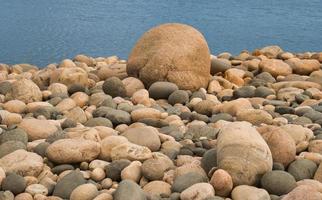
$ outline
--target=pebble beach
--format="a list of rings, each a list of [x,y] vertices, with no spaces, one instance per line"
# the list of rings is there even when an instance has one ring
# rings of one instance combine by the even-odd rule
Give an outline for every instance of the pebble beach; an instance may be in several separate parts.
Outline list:
[[[305,52],[299,53],[287,52],[278,46],[267,46],[252,50],[245,50],[235,56],[228,52],[212,55],[205,39],[199,31],[190,26],[181,24],[164,24],[148,30],[137,42],[126,61],[114,56],[94,58],[83,54],[41,68],[30,64],[0,65],[0,200],[60,200],[64,199],[79,200],[322,200],[322,78],[322,52]]]

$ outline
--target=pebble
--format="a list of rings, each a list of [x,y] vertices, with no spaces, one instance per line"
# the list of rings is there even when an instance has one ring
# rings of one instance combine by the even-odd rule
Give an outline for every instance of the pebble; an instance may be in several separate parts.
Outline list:
[[[290,174],[284,171],[276,170],[274,171],[272,171],[265,173],[261,179],[261,186],[271,194],[280,195],[278,196],[283,195],[288,193],[296,187],[296,181],[294,177]]]
[[[16,195],[21,193],[25,191],[25,189],[27,186],[27,184],[24,178],[21,176],[14,173],[9,173],[2,181],[1,188],[2,186],[2,190],[6,191],[7,190],[11,191],[12,193]]]
[[[156,28],[155,34],[166,39],[144,45],[144,49],[134,49],[127,62],[115,56],[94,58],[84,55],[78,55],[72,60],[66,59],[57,64],[51,64],[44,68],[26,64],[10,65],[0,64],[0,128],[0,199],[52,200],[69,199],[121,200],[126,199],[159,200],[200,199],[204,200],[243,199],[321,199],[322,185],[321,145],[322,133],[321,52],[292,53],[283,51],[279,46],[268,46],[251,52],[246,50],[236,55],[225,52],[218,55],[210,55],[205,41],[195,29],[181,25],[166,25]],[[150,52],[152,44],[154,57],[149,54],[148,65],[142,64],[140,56]],[[168,34],[174,29],[190,30],[185,35]],[[183,41],[184,48],[174,48],[172,39]],[[198,47],[187,42],[198,38]],[[170,66],[165,72],[158,66]],[[159,28],[168,30],[163,33]],[[185,48],[192,52],[181,51]]]
[[[97,189],[95,185],[89,183],[87,184],[83,184],[78,186],[74,189],[70,195],[70,200],[91,200],[93,199],[99,194]]]
[[[82,173],[81,173],[78,171],[71,171],[62,178],[59,180],[58,180],[53,192],[53,196],[57,196],[63,199],[69,199],[71,194],[74,189],[83,184],[85,184],[86,181],[85,180],[83,177]]]

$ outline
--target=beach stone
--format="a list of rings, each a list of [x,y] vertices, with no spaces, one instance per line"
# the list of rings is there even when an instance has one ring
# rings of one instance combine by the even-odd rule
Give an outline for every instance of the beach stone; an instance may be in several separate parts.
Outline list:
[[[251,124],[247,122],[231,122],[221,128],[221,130],[217,139],[217,160],[218,168],[222,169],[228,172],[231,176],[233,180],[234,185],[244,185],[242,184],[252,185],[256,183],[261,174],[271,171],[273,162],[272,159],[272,155],[270,150],[264,139],[261,136]]]
[[[213,187],[208,183],[197,183],[193,185],[184,190],[180,195],[180,199],[183,200],[203,200],[209,197],[211,197],[215,195],[215,191]]]
[[[300,159],[292,162],[288,167],[287,171],[294,177],[296,181],[299,181],[305,179],[312,179],[317,169],[317,165],[313,161],[306,159]]]
[[[129,143],[125,143],[115,146],[111,151],[111,158],[112,160],[127,159],[131,161],[136,161],[134,160],[142,161],[146,160],[150,158],[151,158],[152,154],[150,149],[146,147],[138,145],[131,143],[127,142]]]
[[[235,90],[234,89],[233,95],[236,99],[239,98],[249,98],[254,97],[255,93],[255,90],[256,88],[252,86],[244,86],[239,88]]]
[[[17,80],[11,84],[11,89],[7,94],[7,95],[9,98],[10,99],[19,100],[27,104],[28,103],[42,100],[42,94],[39,88],[33,81],[24,78],[22,79]]]
[[[190,126],[185,134],[184,133],[184,138],[186,139],[190,139],[194,141],[197,141],[201,139],[199,138],[215,139],[219,131],[218,129],[210,127],[210,126],[197,125],[193,125],[191,126]]]
[[[67,117],[67,118],[72,120],[78,123],[84,123],[88,120],[87,119],[85,112],[81,108],[77,106],[78,107],[76,107],[72,109],[66,114],[65,113],[65,117]]]
[[[221,58],[217,58],[211,57],[211,75],[214,75],[220,72],[224,73],[224,72],[232,67],[232,66],[229,60]]]
[[[77,92],[73,94],[72,93],[71,97],[76,104],[76,106],[83,108],[83,107],[87,105],[89,101],[89,97],[86,93],[82,92]]]
[[[217,166],[217,151],[214,147],[213,149],[210,149],[206,151],[203,155],[202,159],[201,160],[201,166],[205,171],[208,175],[209,172],[212,168]]]
[[[44,186],[40,184],[30,184],[32,185],[28,185],[26,189],[26,192],[34,196],[34,195],[39,194],[45,195],[45,197],[48,193],[48,189]]]
[[[88,120],[88,121],[83,124],[88,127],[104,126],[109,127],[113,127],[113,126],[112,122],[108,119],[103,117],[94,117],[96,118],[92,118]]]
[[[43,158],[36,154],[31,152],[27,152],[26,150],[20,149],[6,155],[0,159],[0,165],[7,173],[10,172],[16,173],[23,176],[38,176],[39,174],[42,170],[44,165],[43,162]]]
[[[13,84],[8,81],[3,81],[1,82],[0,83],[0,94],[6,95],[9,91],[10,92],[12,85]]]
[[[37,107],[33,113],[33,116],[36,118],[40,117],[38,116],[43,116],[47,119],[56,119],[59,113],[59,112],[55,107],[49,106],[39,106],[38,109]]]
[[[142,163],[138,161],[133,161],[133,162],[122,170],[121,175],[121,179],[124,180],[128,179],[138,183],[140,180],[142,176],[141,169]]]
[[[151,106],[151,103],[149,98],[149,94],[147,90],[145,89],[141,89],[137,91],[133,94],[131,99],[132,101],[135,105],[140,104],[147,106]]]
[[[74,167],[72,165],[68,164],[60,164],[62,165],[58,165],[52,168],[51,171],[51,172],[55,174],[59,174],[63,172],[63,171],[74,170]]]
[[[270,196],[266,190],[258,188],[251,186],[245,185],[241,185],[234,188],[231,195],[233,200],[245,200],[243,199],[252,200],[271,200]]]
[[[133,94],[137,91],[141,89],[145,89],[144,85],[141,80],[133,77],[128,77],[122,80],[122,81],[124,85],[126,90],[126,94],[128,97],[132,97]]]
[[[153,181],[156,180],[162,180],[163,176],[164,178],[164,173],[169,170],[174,168],[174,165],[172,161],[166,156],[162,154],[154,154],[153,157],[144,161],[141,168],[142,174],[143,176],[149,180]]]
[[[283,51],[279,46],[273,45],[271,46],[267,46],[260,49],[259,52],[260,54],[264,55],[269,58],[276,58],[278,55],[279,54],[283,52]]]
[[[6,142],[1,144],[0,147],[0,158],[17,150],[22,149],[26,150],[26,145],[23,143],[19,141],[8,141]]]
[[[86,181],[83,177],[82,173],[78,171],[71,171],[59,180],[58,180],[53,192],[53,196],[57,196],[63,199],[69,199],[71,194],[75,188],[76,188],[81,185],[86,183]]]
[[[26,193],[21,193],[15,196],[14,199],[15,200],[33,200],[33,198],[31,194],[24,192]]]
[[[151,85],[148,90],[150,97],[156,100],[161,99],[168,99],[169,96],[175,91],[179,89],[177,85],[173,83],[169,82],[158,81],[151,84]]]
[[[24,192],[27,185],[25,179],[21,176],[14,173],[9,173],[3,180],[1,186],[2,190],[4,191],[8,190],[12,192],[12,193],[16,195],[21,193]]]
[[[94,59],[90,57],[85,55],[79,54],[80,55],[76,55],[73,59],[74,62],[79,62],[87,64],[89,66],[93,66],[95,64],[95,60]]]
[[[111,153],[113,148],[117,146],[122,144],[130,142],[125,137],[121,136],[110,136],[105,138],[101,141],[101,149],[100,153],[99,158],[103,160],[110,161],[111,159]]]
[[[108,165],[107,165],[105,169],[106,173],[106,177],[112,179],[114,181],[120,181],[121,179],[121,174],[122,170],[131,164],[131,162],[129,160],[125,159],[119,159],[114,161]]]
[[[115,77],[111,77],[111,78],[106,79],[104,83],[103,84],[102,88],[105,94],[107,94],[113,97],[125,97],[126,95],[126,89],[123,83],[119,78]]]
[[[214,102],[210,100],[203,100],[199,102],[193,106],[194,111],[198,112],[197,113],[209,116],[211,116],[213,112],[214,108],[215,106],[216,108],[217,103]]]
[[[159,134],[157,130],[154,128],[148,126],[146,127],[141,127],[129,128],[121,135],[127,138],[128,140],[129,141],[135,144],[147,147],[152,151],[157,151],[160,149],[161,143],[160,139],[158,135]]]
[[[316,181],[322,182],[322,166],[320,163],[314,175],[314,180],[318,180]]]
[[[275,162],[281,163],[285,166],[287,166],[295,159],[296,153],[296,145],[294,141],[290,135],[287,132],[280,128],[275,126],[262,126],[257,129],[257,130],[261,135],[268,145],[272,154],[273,160]]]
[[[264,110],[256,109],[246,109],[238,112],[237,111],[236,119],[239,121],[245,121],[249,122],[254,125],[266,124],[270,124],[273,122],[273,118],[272,117],[269,113]]]
[[[159,119],[161,118],[161,112],[159,110],[152,108],[138,108],[140,109],[135,109],[135,110],[131,112],[131,117],[134,122],[138,121],[142,119],[148,118]]]
[[[251,104],[247,99],[243,98],[241,98],[227,102],[224,102],[221,107],[220,110],[222,113],[227,113],[233,116],[235,116],[238,112],[242,110],[251,109],[253,108]]]
[[[168,98],[168,102],[172,105],[174,105],[178,103],[182,104],[186,104],[189,100],[189,96],[187,92],[183,90],[177,90],[173,92],[172,92],[170,96]]]
[[[89,81],[88,78],[88,74],[84,69],[77,67],[72,67],[70,68],[60,68],[55,70],[51,72],[50,77],[50,84],[55,83],[61,83],[67,86],[68,87],[73,84],[77,83],[85,87],[88,86]]]
[[[314,71],[318,70],[320,69],[320,65],[319,61],[312,59],[303,59],[295,58],[291,58],[285,61],[285,62],[289,64],[293,70],[294,73],[302,75],[308,75]]]
[[[172,192],[178,192],[180,193],[191,186],[197,183],[206,182],[207,180],[205,177],[198,173],[194,172],[190,172],[185,174],[184,174],[175,178],[173,184],[171,188]]]
[[[283,200],[318,200],[322,198],[322,194],[309,186],[305,185],[300,185],[294,189],[289,193],[283,197]]]
[[[220,169],[217,169],[213,174],[209,183],[212,185],[215,190],[216,194],[216,195],[224,197],[230,196],[229,195],[233,188],[233,184],[231,176],[224,170]]]
[[[220,120],[229,121],[233,122],[231,121],[233,121],[233,118],[230,114],[226,113],[217,113],[219,114],[215,114],[211,116],[210,121],[210,122],[215,123]]]
[[[14,200],[14,198],[15,198],[13,193],[7,190],[8,191],[0,191],[0,199],[3,200]]]
[[[26,108],[27,108],[26,104],[22,101],[18,100],[11,100],[9,101],[4,104],[3,103],[3,108],[8,111],[12,113],[21,113],[25,112]]]
[[[292,74],[292,68],[286,63],[281,60],[275,59],[268,59],[266,60],[262,60],[259,65],[260,69],[264,72],[268,72],[269,73],[273,76],[275,77],[280,76],[286,76],[290,74]]]
[[[26,118],[22,120],[22,122],[17,126],[20,128],[24,130],[28,135],[28,140],[31,141],[37,140],[40,139],[45,139],[57,131],[58,131],[58,128],[52,123],[46,120],[42,120],[31,118]]]
[[[68,59],[63,59],[65,60],[62,60],[58,67],[61,68],[71,68],[76,67],[76,65],[72,60]]]
[[[51,93],[51,96],[68,96],[68,90],[67,86],[61,83],[52,83],[48,88],[48,89]]]
[[[19,141],[26,145],[27,145],[28,140],[28,136],[26,132],[23,129],[17,128],[14,129],[6,131],[1,134],[0,135],[0,144],[2,144],[8,141]]]
[[[90,140],[78,139],[60,139],[51,144],[47,149],[46,154],[49,160],[50,160],[56,163],[73,163],[88,162],[93,160],[99,156],[100,152],[100,144],[96,142]],[[70,148],[65,148],[65,147],[69,147]]]
[[[76,83],[72,84],[68,87],[68,93],[70,96],[78,92],[85,92],[86,90],[84,86],[80,84]]]
[[[93,116],[96,117],[104,117],[110,120],[114,125],[123,124],[130,124],[131,122],[131,116],[129,113],[122,110],[117,110],[112,108],[106,107],[99,107],[93,112]]]
[[[89,184],[83,184],[78,186],[74,189],[70,195],[70,200],[91,200],[95,198],[99,193],[95,185],[93,184],[87,183]]]
[[[65,119],[63,123],[62,122],[61,127],[62,129],[73,128],[77,126],[77,123],[74,121],[70,119]]]
[[[117,189],[116,190],[113,194],[113,200],[128,200],[129,197],[136,200],[147,200],[147,198],[140,186],[134,182],[130,180],[124,180],[120,182]]]
[[[293,190],[296,186],[296,181],[294,177],[290,174],[284,171],[276,170],[272,171],[271,171],[264,174],[261,180],[261,184],[262,188],[263,188],[271,194],[280,195],[278,196],[286,194]]]
[[[320,153],[321,155],[322,151],[322,140],[314,140],[309,142],[308,151],[311,152]]]
[[[259,88],[258,86],[255,90],[254,96],[258,97],[262,97],[265,98],[270,95],[274,95],[275,94],[274,90],[271,89],[267,87],[261,86]]]
[[[161,195],[165,197],[169,197],[171,194],[171,185],[165,182],[161,181],[152,181],[148,183],[143,187],[143,191],[147,194],[151,196],[161,196]]]
[[[201,87],[206,88],[210,77],[210,54],[208,46],[202,34],[192,27],[187,25],[175,23],[168,23],[152,28],[141,37],[132,50],[129,56],[127,66],[127,73],[131,76],[138,77],[148,86],[157,81],[162,81],[166,80],[175,83],[180,89],[187,90],[196,90]]]
[[[47,142],[43,142],[41,143],[36,146],[35,147],[33,150],[34,152],[43,157],[47,156],[46,155],[46,151],[48,147],[48,146],[51,144]]]

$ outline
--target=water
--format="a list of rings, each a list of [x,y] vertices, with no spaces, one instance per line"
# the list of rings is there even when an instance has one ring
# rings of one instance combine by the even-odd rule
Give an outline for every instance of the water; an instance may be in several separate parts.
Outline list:
[[[322,0],[265,0],[214,0],[210,1],[176,0],[89,0],[0,0],[0,63],[30,63],[40,66],[44,66],[50,63],[58,62],[64,58],[72,58],[76,55],[82,53],[96,57],[101,56],[117,55],[123,59],[127,59],[128,54],[138,38],[148,29],[159,24],[169,22],[177,22],[190,24],[200,30],[206,38],[213,54],[226,51],[236,54],[245,49],[252,50],[259,47],[274,44],[280,45],[285,50],[294,52],[309,51],[322,51]]]

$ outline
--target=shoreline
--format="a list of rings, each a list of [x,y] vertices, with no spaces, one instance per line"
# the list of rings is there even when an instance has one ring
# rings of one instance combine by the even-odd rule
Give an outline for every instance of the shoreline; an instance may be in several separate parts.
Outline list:
[[[94,58],[80,54],[71,59],[64,59],[58,64],[50,64],[43,68],[27,64],[6,65],[0,63],[0,198],[15,199],[66,199],[125,200],[129,198],[140,200],[190,200],[195,199],[220,200],[249,198],[300,200],[304,196],[322,198],[322,85],[322,52],[305,52],[296,54],[285,52],[278,46],[268,46],[251,52],[244,51],[234,56],[227,51],[203,60],[205,67],[194,61],[209,55],[209,50],[198,48],[197,56],[176,62],[177,66],[163,64],[169,54],[164,53],[162,59],[157,57],[150,64],[144,63],[142,68],[136,67],[141,58],[135,54],[136,48],[128,60],[122,60],[115,56]],[[192,69],[173,69],[185,65]],[[167,80],[154,81],[165,76]],[[158,61],[163,67],[157,68]]]

